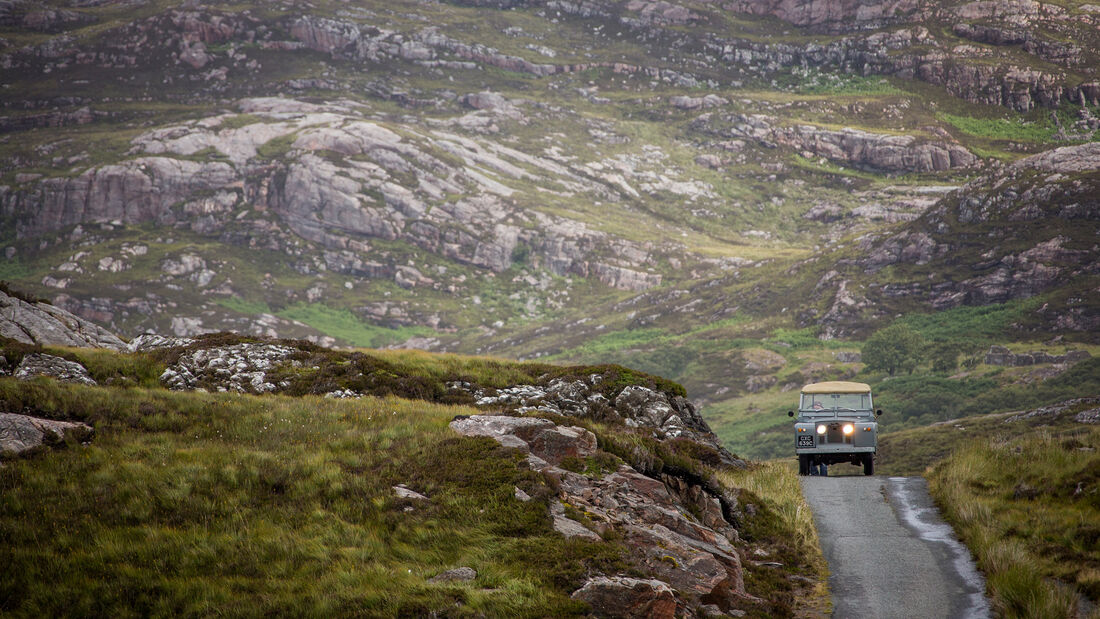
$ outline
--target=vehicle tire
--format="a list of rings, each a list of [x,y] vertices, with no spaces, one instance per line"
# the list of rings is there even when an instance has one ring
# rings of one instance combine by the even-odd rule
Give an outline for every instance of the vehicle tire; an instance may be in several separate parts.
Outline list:
[[[809,474],[809,456],[805,455],[798,455],[799,467],[799,476],[805,476]]]
[[[864,474],[866,476],[870,476],[874,474],[874,460],[872,454],[865,454],[863,458]]]

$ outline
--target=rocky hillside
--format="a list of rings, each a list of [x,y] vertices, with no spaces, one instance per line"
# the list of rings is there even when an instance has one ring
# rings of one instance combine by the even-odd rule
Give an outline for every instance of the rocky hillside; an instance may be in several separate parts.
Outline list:
[[[865,336],[901,315],[983,307],[1020,313],[983,344],[1033,346],[1052,339],[1082,346],[1095,344],[1097,133],[1100,86],[1096,6],[1074,2],[725,2],[390,2],[272,4],[16,0],[0,3],[0,242],[0,276],[86,320],[133,338],[146,331],[185,337],[226,330],[255,336],[305,339],[326,346],[399,346],[576,363],[622,362],[685,382],[708,420],[762,405],[743,398],[762,393],[777,408],[789,384],[861,371],[850,356]]]
[[[731,480],[756,474],[723,447],[675,383],[615,366],[567,367],[409,353],[378,355],[337,352],[300,341],[251,339],[223,334],[184,339],[146,335],[132,341],[126,353],[32,346],[4,337],[5,377],[0,377],[0,529],[9,542],[1,552],[11,577],[3,579],[3,608],[10,612],[53,612],[80,606],[96,612],[139,612],[168,606],[183,613],[212,611],[211,601],[187,594],[189,586],[220,590],[219,604],[245,604],[279,612],[329,609],[384,614],[588,615],[626,617],[790,616],[815,601],[821,559],[811,537],[793,530],[809,523],[786,520],[777,501],[740,488]],[[66,587],[80,599],[59,600],[52,592]],[[67,546],[73,531],[83,540],[81,552]],[[45,489],[64,478],[78,487]],[[125,536],[126,551],[111,544]],[[90,568],[97,584],[83,581]],[[761,474],[794,476],[776,469]]]

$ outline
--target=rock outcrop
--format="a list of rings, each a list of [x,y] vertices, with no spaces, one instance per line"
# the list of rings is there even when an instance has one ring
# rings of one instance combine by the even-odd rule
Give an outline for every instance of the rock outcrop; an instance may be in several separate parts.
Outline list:
[[[1014,367],[1048,363],[1055,364],[1072,364],[1091,358],[1089,351],[1072,351],[1059,355],[1054,355],[1041,351],[1033,351],[1025,353],[1013,353],[1007,347],[995,345],[989,349],[984,358],[985,363],[989,365]]]
[[[676,601],[674,593],[667,583],[652,579],[640,579],[620,576],[612,577],[599,576],[588,580],[583,587],[572,594],[572,598],[588,603],[593,609],[599,609],[602,616],[620,618],[653,619],[671,619],[676,616]]]
[[[661,439],[686,438],[713,448],[724,465],[743,466],[742,462],[728,453],[713,434],[692,403],[683,397],[673,397],[645,387],[633,385],[624,387],[611,399],[598,392],[601,376],[593,373],[587,380],[552,379],[545,387],[534,385],[517,385],[500,390],[482,388],[464,383],[451,383],[451,388],[472,392],[479,407],[513,411],[522,414],[538,412],[621,422],[630,427],[643,428],[651,431],[654,437]]]
[[[42,179],[24,189],[0,190],[0,212],[14,216],[19,237],[33,237],[80,224],[103,223],[181,225],[203,234],[223,233],[231,226],[242,244],[288,250],[303,239],[320,245],[329,269],[358,277],[389,278],[406,288],[433,284],[427,277],[409,277],[408,266],[380,263],[372,255],[368,239],[403,240],[442,257],[498,273],[512,267],[517,250],[533,265],[560,275],[590,276],[613,288],[638,291],[661,284],[661,275],[647,271],[655,264],[651,249],[590,228],[588,224],[521,208],[507,198],[515,192],[508,183],[558,183],[572,190],[615,199],[622,188],[585,169],[573,169],[556,161],[444,131],[408,126],[403,135],[338,105],[321,105],[276,98],[240,100],[240,111],[263,120],[220,131],[218,125],[226,118],[155,130],[137,137],[133,143],[145,156],[92,168],[73,178]],[[512,106],[499,95],[482,93],[466,98],[482,110],[498,111]],[[294,136],[278,163],[270,163],[258,154],[264,146]],[[208,285],[217,274],[204,266],[187,276],[202,286]],[[186,158],[213,149],[230,160],[198,162]],[[264,216],[242,227],[239,220],[251,208],[253,213],[275,214],[276,223]],[[163,266],[166,273],[177,274],[183,263]],[[403,184],[407,177],[416,177],[415,185]],[[125,268],[115,262],[102,268]]]
[[[864,168],[893,173],[926,172],[969,167],[979,163],[979,158],[960,145],[945,141],[922,141],[911,135],[896,135],[878,134],[850,128],[838,130],[825,129],[809,125],[779,126],[774,118],[763,115],[734,115],[719,119],[705,116],[694,123],[700,129],[728,137],[751,138],[766,146],[787,146],[809,157],[822,157]]]
[[[91,427],[83,423],[43,419],[20,414],[8,413],[0,413],[0,456],[10,456],[31,453],[41,448],[69,441],[87,441],[94,433]]]
[[[13,373],[14,377],[21,380],[29,380],[39,376],[45,376],[64,382],[88,385],[97,385],[96,381],[92,379],[85,367],[79,363],[44,353],[32,353],[24,356],[22,360]]]
[[[466,436],[485,436],[528,454],[527,465],[554,479],[559,492],[558,501],[584,514],[582,523],[568,518],[563,508],[554,510],[555,528],[569,537],[581,537],[595,541],[614,532],[630,551],[630,560],[654,579],[644,580],[594,576],[572,595],[593,605],[596,613],[606,616],[634,617],[647,616],[694,616],[702,604],[715,604],[727,610],[734,601],[749,598],[744,587],[741,559],[733,543],[740,540],[736,529],[726,517],[737,510],[736,499],[716,496],[697,484],[668,474],[659,479],[644,475],[625,463],[614,472],[596,477],[579,474],[561,467],[567,458],[584,459],[597,453],[596,440],[592,433],[580,427],[562,427],[546,419],[490,415],[457,418],[449,425],[457,432]],[[694,497],[694,502],[685,503],[684,497]]]
[[[868,311],[883,310],[894,299],[916,298],[936,309],[1006,302],[1033,297],[1079,277],[1100,273],[1100,248],[1094,241],[1100,222],[1100,144],[1088,143],[1058,148],[1021,159],[1004,168],[974,180],[951,193],[917,219],[893,233],[879,237],[867,236],[858,243],[861,256],[853,262],[865,273],[873,275],[885,267],[900,265],[916,269],[914,280],[865,285],[857,299],[848,280],[820,286],[836,290],[836,301],[821,321],[834,336],[858,330],[869,321]],[[1085,332],[1100,325],[1100,316],[1082,300],[1072,301],[1057,307],[1045,305],[1037,311],[1044,322],[1060,329]],[[964,228],[975,232],[959,234]]]
[[[33,303],[0,290],[0,336],[14,339],[27,344],[55,346],[95,347],[116,350],[124,350],[126,345],[122,340],[105,329],[87,320],[78,317],[56,306],[40,301]]]
[[[211,391],[231,391],[257,394],[275,392],[277,386],[267,381],[266,372],[299,351],[293,347],[264,343],[244,343],[225,346],[206,348],[184,352],[175,363],[167,368],[160,377],[160,382],[172,390],[186,390],[203,389]]]
[[[917,0],[890,0],[885,2],[862,0],[739,0],[730,4],[734,10],[755,15],[768,15],[801,26],[807,26],[836,31],[846,31],[875,28],[890,24],[903,22],[923,4]]]

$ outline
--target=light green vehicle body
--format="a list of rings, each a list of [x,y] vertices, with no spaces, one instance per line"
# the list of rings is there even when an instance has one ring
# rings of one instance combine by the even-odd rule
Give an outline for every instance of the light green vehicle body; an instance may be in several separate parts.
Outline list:
[[[799,459],[799,474],[805,475],[817,470],[820,466],[844,462],[864,466],[865,475],[873,475],[875,455],[877,451],[878,416],[882,413],[874,410],[870,386],[862,383],[831,381],[806,385],[801,392],[799,408],[794,427],[796,453]],[[792,410],[788,415],[796,417]]]

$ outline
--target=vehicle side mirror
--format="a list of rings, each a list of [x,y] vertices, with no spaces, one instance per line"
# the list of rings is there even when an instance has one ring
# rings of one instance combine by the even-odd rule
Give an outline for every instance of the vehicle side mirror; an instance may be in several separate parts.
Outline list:
[[[876,416],[882,416],[883,412],[880,408],[879,410],[876,411]]]
[[[794,415],[793,411],[788,411],[788,415],[789,417],[793,417]]]

